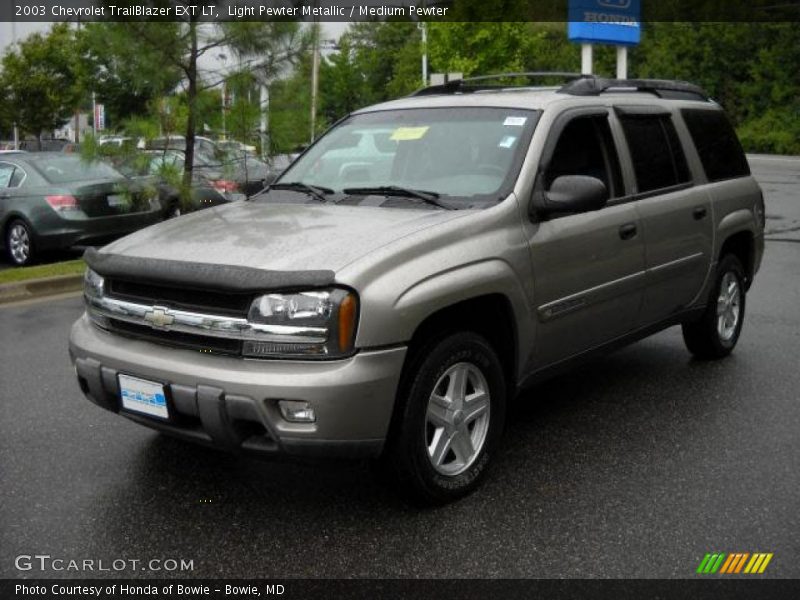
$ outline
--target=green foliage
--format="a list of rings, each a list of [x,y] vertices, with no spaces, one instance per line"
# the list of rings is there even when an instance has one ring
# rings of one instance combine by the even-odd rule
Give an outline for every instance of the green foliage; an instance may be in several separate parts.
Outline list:
[[[88,94],[95,92],[100,101],[105,104],[108,124],[116,128],[126,119],[147,114],[148,107],[154,99],[170,93],[181,80],[182,74],[173,57],[165,59],[163,48],[143,43],[132,44],[128,23],[95,22],[84,25],[77,35],[81,59],[79,73],[81,84]],[[173,40],[177,34],[178,23],[148,23],[149,28],[160,37]]]
[[[320,65],[320,88],[323,92],[321,96],[320,112],[328,122],[333,122],[342,116],[364,106],[407,94],[421,86],[421,35],[416,23],[405,21],[354,23],[339,41],[339,49]]]
[[[751,152],[797,155],[800,154],[800,110],[796,107],[792,109],[770,109],[763,113],[746,120],[738,129],[738,133],[743,146]]]
[[[2,73],[0,77],[0,89],[4,89],[5,118],[16,121],[23,132],[40,138],[43,132],[61,127],[71,116],[81,97],[81,89],[77,80],[77,46],[72,29],[66,24],[57,24],[46,34],[36,33],[31,35],[6,54],[2,60]]]
[[[800,109],[800,30],[792,23],[659,23],[645,24],[642,44],[630,50],[630,76],[686,80],[700,84],[725,108],[740,132],[746,149],[756,151],[799,152],[797,131]],[[462,72],[465,76],[518,71],[578,71],[580,67],[580,50],[566,39],[566,23],[498,22],[434,22],[428,24],[429,72]],[[355,23],[340,41],[340,49],[323,69],[322,106],[327,118],[332,121],[361,106],[406,94],[419,85],[421,47],[414,23]],[[615,77],[616,50],[609,46],[595,46],[595,73]],[[495,5],[505,4],[505,0],[492,0]]]
[[[311,75],[311,59],[307,57],[300,61],[291,77],[273,83],[269,89],[270,100],[269,111],[269,137],[271,153],[286,153],[294,151],[298,146],[308,143],[310,137]],[[327,97],[327,90],[320,85],[323,97]]]
[[[726,109],[742,137],[742,143],[747,151],[789,153],[800,153],[800,33],[800,29],[791,23],[655,23],[648,26],[643,35],[643,44],[632,52],[632,67],[637,76],[684,79],[700,84]]]

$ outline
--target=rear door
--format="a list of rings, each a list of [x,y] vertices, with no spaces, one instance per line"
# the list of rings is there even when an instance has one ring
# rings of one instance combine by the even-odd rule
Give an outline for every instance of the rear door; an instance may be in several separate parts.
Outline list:
[[[626,143],[634,178],[636,206],[641,218],[646,261],[646,271],[644,300],[639,318],[640,325],[645,326],[662,320],[690,305],[701,291],[710,266],[713,241],[713,220],[709,198],[700,187],[695,186],[671,112],[663,107],[641,106],[618,107],[616,111]]]
[[[26,172],[18,165],[8,161],[0,160],[0,224],[4,223],[6,219],[6,215],[12,210],[14,201],[22,195],[18,189],[21,184],[26,178]]]
[[[610,199],[606,207],[600,210],[575,214],[557,215],[538,220],[529,231],[529,243],[534,273],[534,290],[538,323],[535,353],[535,368],[547,366],[612,340],[635,328],[642,297],[642,279],[644,275],[644,252],[638,214],[634,205],[623,200],[625,194],[615,141],[609,122],[609,110],[603,107],[569,110],[554,122],[541,160],[534,193],[548,189],[556,177],[564,175],[588,175],[602,180],[609,191]]]

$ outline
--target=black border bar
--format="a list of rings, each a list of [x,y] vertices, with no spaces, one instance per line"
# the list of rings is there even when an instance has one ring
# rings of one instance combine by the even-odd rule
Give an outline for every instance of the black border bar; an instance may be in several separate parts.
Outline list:
[[[0,22],[131,21],[185,21],[190,19],[204,22],[294,20],[298,21],[349,22],[392,19],[440,22],[562,22],[567,20],[568,0],[424,0],[299,0],[3,0],[0,4]],[[642,22],[800,22],[800,0],[642,0]],[[600,1],[597,10],[613,16],[614,8],[604,8]],[[424,5],[428,12],[424,14],[411,8]]]

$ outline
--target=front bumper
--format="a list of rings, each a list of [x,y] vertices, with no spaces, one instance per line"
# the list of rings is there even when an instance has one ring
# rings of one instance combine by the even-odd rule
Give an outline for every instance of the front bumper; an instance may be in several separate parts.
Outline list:
[[[262,454],[278,453],[344,457],[375,456],[381,452],[393,410],[397,387],[406,351],[405,347],[359,353],[349,359],[333,361],[253,360],[205,354],[190,350],[177,349],[112,334],[99,329],[84,315],[73,326],[70,337],[70,352],[82,390],[93,403],[146,426],[186,439],[230,450]],[[165,386],[171,417],[168,422],[120,409],[118,377],[120,373],[160,382]],[[317,414],[315,423],[292,423],[282,419],[277,402],[281,399],[307,401]]]

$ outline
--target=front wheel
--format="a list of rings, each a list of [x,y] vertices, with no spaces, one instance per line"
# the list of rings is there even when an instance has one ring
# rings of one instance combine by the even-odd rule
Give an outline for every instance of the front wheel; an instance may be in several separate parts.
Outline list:
[[[477,334],[465,332],[451,335],[431,344],[415,354],[401,385],[402,412],[388,445],[386,459],[401,493],[416,504],[442,504],[461,497],[477,487],[497,447],[504,423],[506,388],[502,368],[496,353],[488,342]]]
[[[715,282],[710,301],[705,312],[699,321],[682,324],[683,336],[687,347],[694,356],[701,359],[718,359],[730,354],[738,341],[744,320],[745,310],[746,279],[743,267],[738,258],[729,254],[722,258],[718,265]]]

